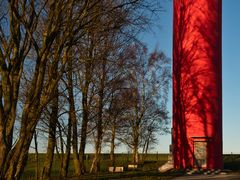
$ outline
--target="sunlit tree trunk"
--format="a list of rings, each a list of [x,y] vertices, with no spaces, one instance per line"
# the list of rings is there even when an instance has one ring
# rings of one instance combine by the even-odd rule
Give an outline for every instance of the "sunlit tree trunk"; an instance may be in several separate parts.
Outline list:
[[[4,174],[4,179],[20,179],[20,177],[22,174],[25,166],[27,162],[28,156],[28,152],[33,136],[35,131],[34,122],[36,122],[36,116],[38,117],[39,113],[37,112],[31,112],[28,114],[28,118],[32,120],[31,121],[27,126],[24,122],[21,127],[19,139],[13,149],[10,151],[6,161],[6,168]],[[25,117],[23,117],[23,120],[26,120]],[[34,132],[33,130],[34,128]]]
[[[87,131],[88,120],[89,116],[89,112],[87,100],[87,95],[86,93],[82,93],[83,97],[82,98],[83,114],[81,129],[81,136],[80,145],[79,156],[80,164],[81,174],[82,174],[86,171],[84,162],[85,150],[86,145]]]
[[[68,122],[67,138],[66,149],[65,154],[63,154],[64,152],[62,147],[62,166],[60,171],[60,175],[62,178],[66,178],[68,174],[69,164],[70,160],[71,146],[71,140],[72,134],[71,136],[72,132],[71,134],[72,130],[72,127],[70,118],[69,117]]]
[[[110,152],[110,159],[112,162],[113,167],[115,163],[115,153],[114,155],[115,147],[115,143],[116,133],[116,129],[115,120],[114,120],[111,133],[111,137]]]
[[[37,133],[35,130],[34,137],[35,151],[35,164],[36,162],[35,169],[35,180],[38,180],[39,178],[39,161],[38,146],[37,137]]]
[[[54,96],[55,96],[52,102],[51,107],[51,112],[49,121],[48,144],[48,145],[45,159],[42,172],[41,175],[41,179],[50,179],[51,172],[53,160],[54,160],[54,151],[56,144],[56,130],[58,118],[58,92],[57,87],[54,94]]]
[[[88,100],[89,98],[89,94],[88,96],[90,83],[92,77],[91,77],[93,65],[90,63],[93,63],[88,61],[86,62],[85,63],[85,73],[84,78],[85,76],[85,81],[83,85],[82,92],[82,105],[83,111],[82,109],[83,117],[82,116],[81,132],[80,147],[79,154],[80,166],[81,174],[85,173],[86,171],[84,160],[86,143],[87,137],[87,125],[88,127],[90,109]],[[92,57],[92,48],[90,48],[89,53],[90,53],[90,57]]]
[[[77,123],[77,119],[75,109],[75,104],[73,90],[73,81],[72,72],[73,74],[72,67],[73,69],[71,60],[70,62],[69,60],[68,67],[68,91],[69,97],[68,97],[70,109],[69,110],[69,116],[72,126],[72,144],[73,156],[73,160],[75,172],[75,173],[78,177],[81,173],[80,168],[80,164],[78,150],[78,140]]]
[[[101,152],[102,141],[103,135],[103,108],[104,104],[103,103],[104,97],[104,93],[106,74],[106,65],[107,61],[105,58],[102,62],[100,72],[101,72],[99,88],[99,92],[98,107],[97,125],[97,134],[95,146],[95,153],[90,172],[96,172],[100,171]]]
[[[139,130],[138,123],[136,123],[136,125],[133,129],[133,135],[134,133],[133,140],[133,163],[138,163],[139,161],[138,147],[139,145]]]
[[[95,152],[94,157],[90,170],[90,172],[96,172],[100,171],[100,167],[101,153],[102,138],[103,134],[102,119],[102,109],[100,109],[97,125],[97,134],[95,146]]]

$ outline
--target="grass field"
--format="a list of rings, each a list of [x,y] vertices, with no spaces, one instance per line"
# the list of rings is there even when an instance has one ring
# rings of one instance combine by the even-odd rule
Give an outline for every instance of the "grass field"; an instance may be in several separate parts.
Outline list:
[[[225,169],[228,169],[234,171],[239,171],[240,173],[240,154],[227,154],[223,156],[224,166]]]
[[[82,179],[118,179],[122,178],[127,179],[160,179],[165,180],[170,179],[173,177],[181,175],[181,172],[162,174],[158,173],[157,169],[163,164],[167,161],[168,154],[149,154],[143,164],[142,162],[140,168],[134,171],[127,171],[123,173],[108,173],[108,167],[112,165],[108,154],[103,154],[101,164],[101,172],[97,174],[87,174],[80,178]],[[234,171],[240,171],[240,155],[235,155],[229,154],[224,156],[224,169],[228,169]],[[22,178],[24,180],[30,179],[34,179],[35,175],[36,160],[34,154],[29,154],[29,159]],[[116,161],[115,166],[124,166],[126,170],[128,164],[132,161],[130,154],[116,154]],[[52,174],[53,179],[58,179],[60,166],[60,162],[59,157],[55,156],[52,169]],[[86,166],[88,172],[92,161],[93,154],[86,154]],[[74,171],[72,161],[70,161],[69,174],[69,179],[73,179],[77,180],[78,178],[74,176]],[[39,166],[40,172],[43,165],[44,159],[45,154],[39,154]]]

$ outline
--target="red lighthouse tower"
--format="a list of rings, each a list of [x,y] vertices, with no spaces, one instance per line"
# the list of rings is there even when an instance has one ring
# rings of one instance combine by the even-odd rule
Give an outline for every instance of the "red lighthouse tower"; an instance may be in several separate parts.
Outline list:
[[[174,23],[173,58],[173,156],[175,168],[201,168],[222,169],[222,87],[221,56],[221,22],[222,0],[174,0]]]

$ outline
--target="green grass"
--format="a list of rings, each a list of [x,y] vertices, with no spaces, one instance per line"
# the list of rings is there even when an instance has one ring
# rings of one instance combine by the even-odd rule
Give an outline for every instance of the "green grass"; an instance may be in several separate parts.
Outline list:
[[[91,180],[94,177],[102,178],[108,175],[109,176],[114,176],[110,178],[112,179],[115,176],[125,176],[127,173],[127,176],[137,176],[137,174],[143,176],[148,175],[149,177],[150,170],[153,174],[157,172],[157,168],[161,165],[167,161],[168,154],[149,154],[146,159],[144,164],[143,162],[142,164],[141,171],[131,171],[126,173],[116,174],[108,173],[108,167],[113,165],[109,158],[109,154],[103,154],[102,157],[100,169],[101,172],[98,174],[93,174]],[[35,155],[33,154],[29,154],[28,162],[23,174],[22,179],[34,179],[35,175],[35,170],[36,164]],[[116,154],[115,157],[115,166],[124,166],[126,170],[128,164],[132,162],[132,158],[131,154]],[[58,177],[59,175],[60,165],[60,161],[57,155],[55,153],[55,157],[53,163],[51,175],[54,177]],[[89,170],[92,162],[93,156],[93,154],[87,154],[86,156],[85,165],[88,172]],[[41,171],[43,166],[45,155],[46,154],[39,154],[39,174]],[[71,157],[68,176],[73,177],[74,175],[74,170],[72,162],[72,157]],[[89,174],[86,176],[89,177]]]
[[[150,179],[170,179],[173,177],[181,175],[181,173],[174,172],[174,173],[161,174],[157,171],[158,167],[159,167],[167,161],[168,154],[149,154],[144,162],[141,163],[141,168],[134,171],[127,171],[123,173],[108,173],[108,167],[113,165],[109,158],[109,154],[103,154],[101,162],[101,172],[94,174],[87,174],[81,177],[81,179],[123,179],[121,178],[128,179],[135,179],[139,180]],[[234,155],[228,154],[230,155],[224,155],[224,169],[228,169],[234,171],[240,171],[240,155]],[[23,174],[22,179],[26,180],[30,179],[34,179],[35,175],[35,171],[36,163],[34,154],[29,154],[28,162]],[[132,158],[130,154],[115,154],[116,161],[115,166],[124,166],[127,170],[127,165],[132,162]],[[56,154],[53,163],[52,171],[51,176],[56,177],[52,179],[58,179],[60,167],[60,161]],[[93,154],[87,154],[85,163],[87,171],[89,171],[92,162]],[[69,169],[69,179],[79,179],[76,177],[74,177],[74,170],[72,162],[72,157],[71,157]],[[39,168],[40,172],[41,172],[44,161],[45,154],[39,154]]]
[[[237,155],[233,154],[226,154],[228,155],[224,155],[224,160],[223,158],[224,162],[224,168],[227,169],[235,171],[240,171],[240,155],[238,154],[239,155],[235,154]]]

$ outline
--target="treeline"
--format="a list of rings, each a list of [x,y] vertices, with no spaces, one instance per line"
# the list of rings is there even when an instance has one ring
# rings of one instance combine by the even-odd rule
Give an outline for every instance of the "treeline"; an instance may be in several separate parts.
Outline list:
[[[60,177],[67,177],[71,152],[72,154],[76,177],[86,172],[84,162],[85,150],[88,143],[94,145],[95,152],[90,172],[99,172],[102,147],[109,144],[111,159],[114,165],[114,149],[121,143],[126,145],[132,150],[134,157],[134,163],[138,163],[138,152],[147,153],[152,144],[156,142],[156,135],[167,131],[168,116],[166,108],[170,76],[170,60],[159,50],[149,53],[146,47],[137,39],[137,35],[150,25],[152,14],[158,11],[157,1],[150,2],[146,0],[86,0],[82,1],[74,0],[0,0],[0,7],[0,158],[0,179],[20,179],[27,162],[29,149],[33,140],[37,155],[39,146],[43,147],[44,140],[39,140],[40,134],[47,135],[46,150],[46,156],[44,166],[39,175],[38,179],[49,179],[55,152],[61,157]]]

